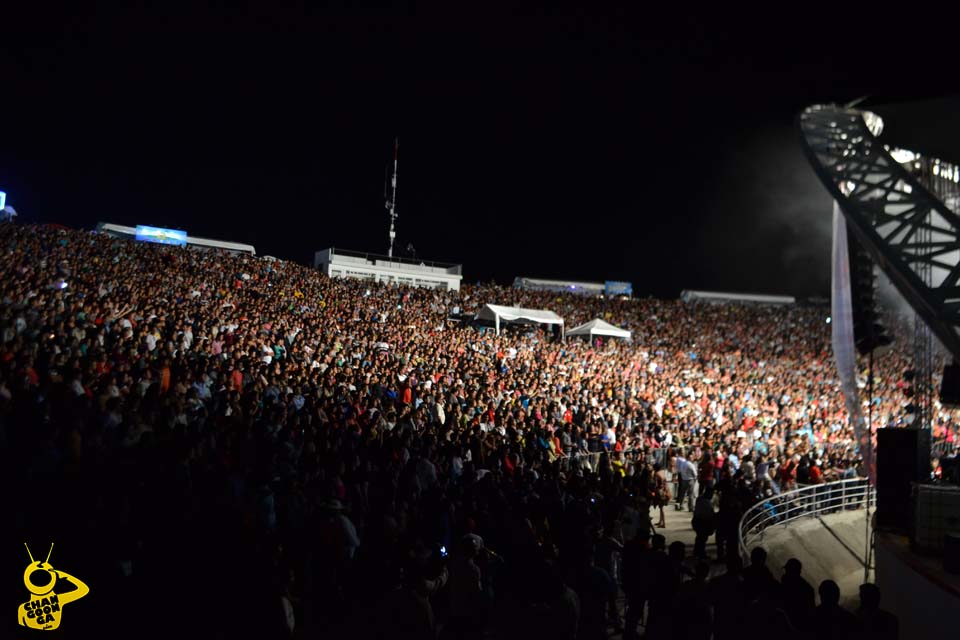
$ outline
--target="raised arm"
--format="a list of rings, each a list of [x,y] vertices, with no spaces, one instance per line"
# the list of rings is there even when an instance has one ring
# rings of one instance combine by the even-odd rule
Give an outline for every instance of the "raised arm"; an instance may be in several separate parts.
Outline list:
[[[89,587],[82,581],[72,576],[61,571],[54,571],[55,575],[60,579],[65,580],[73,584],[77,589],[63,594],[58,594],[59,601],[61,605],[80,599],[89,593]]]

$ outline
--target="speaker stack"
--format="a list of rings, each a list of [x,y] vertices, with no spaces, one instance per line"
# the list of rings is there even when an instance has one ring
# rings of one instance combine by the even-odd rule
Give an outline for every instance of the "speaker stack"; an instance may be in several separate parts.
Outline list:
[[[931,446],[930,431],[926,429],[896,428],[882,428],[877,431],[877,472],[876,476],[877,496],[877,529],[913,536],[913,484],[928,481],[930,477],[930,456]]]

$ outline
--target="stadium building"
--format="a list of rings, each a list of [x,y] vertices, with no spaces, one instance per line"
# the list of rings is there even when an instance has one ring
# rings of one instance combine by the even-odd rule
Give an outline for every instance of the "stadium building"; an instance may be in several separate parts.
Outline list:
[[[329,248],[315,253],[314,267],[333,278],[348,278],[377,283],[397,284],[446,290],[459,290],[462,278],[462,265],[449,263],[431,262],[415,259],[388,256]]]
[[[569,293],[590,296],[610,295],[615,296],[619,295],[628,297],[632,295],[632,284],[628,282],[607,281],[603,283],[566,280],[559,280],[523,277],[516,277],[513,284],[514,288],[532,291],[543,291],[561,293]]]

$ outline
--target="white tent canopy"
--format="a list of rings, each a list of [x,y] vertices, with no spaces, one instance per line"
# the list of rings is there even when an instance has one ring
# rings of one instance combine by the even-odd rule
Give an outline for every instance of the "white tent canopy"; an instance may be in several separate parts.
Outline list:
[[[631,338],[631,332],[615,326],[601,319],[597,318],[566,332],[567,336],[577,335],[598,336],[605,336],[629,339]]]
[[[501,322],[512,322],[537,324],[558,325],[563,329],[564,319],[552,311],[546,310],[528,309],[487,304],[477,314],[477,319],[493,321],[498,335],[499,335]]]

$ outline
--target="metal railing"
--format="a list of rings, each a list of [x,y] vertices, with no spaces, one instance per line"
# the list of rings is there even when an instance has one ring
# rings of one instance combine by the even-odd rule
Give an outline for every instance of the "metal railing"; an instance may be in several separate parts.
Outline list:
[[[947,442],[946,437],[935,439],[931,446],[931,457],[944,457],[956,451],[957,447],[956,442]]]
[[[746,511],[739,523],[739,546],[741,554],[746,558],[752,548],[762,541],[764,533],[771,526],[780,525],[803,518],[814,517],[849,510],[857,510],[865,507],[874,508],[876,500],[876,490],[868,484],[866,479],[858,478],[816,485],[810,485],[761,500]]]
[[[622,453],[623,461],[626,465],[635,465],[638,459],[643,455],[644,451],[640,449],[629,448],[621,451],[614,451],[588,452],[576,451],[570,454],[558,457],[562,470],[567,471],[571,469],[579,468],[586,471],[597,472],[601,458],[605,452],[613,461],[619,459]]]

